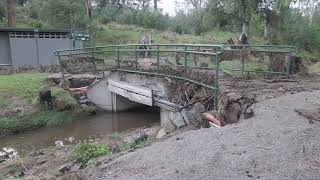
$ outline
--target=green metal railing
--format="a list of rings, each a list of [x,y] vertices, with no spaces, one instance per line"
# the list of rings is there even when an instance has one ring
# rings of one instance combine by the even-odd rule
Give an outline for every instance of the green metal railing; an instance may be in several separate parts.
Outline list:
[[[242,77],[244,73],[257,72],[283,75],[288,78],[290,74],[290,68],[292,64],[292,54],[294,51],[294,46],[259,45],[220,45],[198,44],[125,44],[123,45],[118,45],[100,46],[76,49],[59,50],[54,53],[59,59],[62,75],[64,80],[64,74],[68,71],[66,63],[71,60],[78,60],[88,62],[92,65],[90,70],[84,69],[85,65],[81,65],[77,68],[80,70],[72,73],[95,72],[110,70],[147,75],[166,77],[186,81],[192,83],[211,89],[214,97],[215,108],[218,108],[219,84],[219,70],[227,70],[235,72],[241,72]],[[251,53],[286,53],[288,58],[288,63],[286,71],[278,72],[270,71],[266,69],[264,70],[255,69],[251,70],[245,68],[247,62],[250,62],[250,57],[246,60],[243,55],[235,58],[240,61],[239,68],[221,68],[220,64],[223,54],[229,51],[237,51],[241,52],[248,51]],[[197,71],[204,71],[204,74],[192,74]],[[77,62],[71,61],[71,66],[76,66]],[[152,61],[152,65],[145,67],[144,65]],[[168,69],[173,71],[173,73],[168,71]]]
[[[241,76],[244,76],[244,73],[257,73],[272,74],[283,75],[287,78],[289,78],[290,74],[290,70],[292,65],[292,60],[293,62],[292,55],[295,50],[294,46],[272,45],[224,45],[224,48],[228,47],[229,49],[224,52],[231,51],[240,51],[239,55],[236,59],[240,60],[240,64],[241,64],[239,68],[221,68],[224,70],[234,71],[237,72],[241,72]],[[284,54],[284,56],[287,56],[287,64],[286,68],[282,71],[272,71],[272,69],[264,69],[266,70],[254,69],[252,68],[245,70],[246,62],[252,62],[252,54],[256,54],[254,53]],[[245,59],[243,53],[245,53],[248,52],[247,59]]]

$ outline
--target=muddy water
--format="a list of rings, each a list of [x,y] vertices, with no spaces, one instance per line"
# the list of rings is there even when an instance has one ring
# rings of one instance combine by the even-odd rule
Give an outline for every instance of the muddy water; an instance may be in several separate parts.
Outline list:
[[[119,132],[130,129],[135,128],[152,125],[160,122],[160,114],[158,109],[151,108],[147,107],[147,108],[136,109],[128,112],[118,113],[101,113],[101,112],[94,116],[87,116],[77,119],[70,123],[68,123],[58,127],[44,127],[36,130],[30,131],[15,135],[8,136],[0,138],[0,147],[12,147],[20,151],[27,151],[34,150],[51,146],[54,146],[55,141],[60,140],[64,140],[64,143],[70,137],[74,137],[77,141],[81,140],[82,141],[89,140],[106,135],[109,135],[115,132]]]

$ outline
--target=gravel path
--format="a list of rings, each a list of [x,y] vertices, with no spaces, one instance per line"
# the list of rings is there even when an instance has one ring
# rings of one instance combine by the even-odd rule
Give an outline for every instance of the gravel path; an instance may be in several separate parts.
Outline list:
[[[220,129],[214,128],[191,131],[173,137],[163,142],[156,143],[151,146],[123,156],[105,166],[97,171],[92,179],[121,179],[125,180],[132,179],[205,179],[320,179],[320,123],[309,124],[307,119],[301,117],[294,112],[294,109],[314,109],[320,107],[320,91],[313,92],[303,92],[293,95],[285,96],[256,104],[254,108],[256,116],[248,120],[241,120],[239,124],[231,125]]]

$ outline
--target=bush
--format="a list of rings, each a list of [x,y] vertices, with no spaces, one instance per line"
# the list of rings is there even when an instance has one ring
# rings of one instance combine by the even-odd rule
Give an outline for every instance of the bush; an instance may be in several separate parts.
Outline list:
[[[66,113],[60,112],[49,111],[47,110],[41,109],[37,112],[36,112],[29,114],[20,114],[16,117],[10,118],[0,118],[0,135],[3,134],[13,133],[16,132],[20,132],[43,126],[52,126],[59,125],[65,122],[70,120],[69,115],[68,117]]]
[[[100,23],[105,24],[105,25],[111,22],[112,20],[110,17],[106,16],[102,16],[100,20]]]
[[[34,28],[36,28],[41,29],[43,26],[43,22],[39,20],[31,20],[31,22],[30,20],[28,24]]]
[[[59,111],[63,111],[68,110],[75,108],[78,104],[76,99],[67,91],[61,88],[53,87],[55,88],[51,88],[52,94],[52,95],[54,98],[53,105],[55,110]]]
[[[77,146],[73,153],[73,156],[76,161],[82,163],[82,165],[85,165],[90,159],[95,158],[101,156],[110,154],[111,152],[108,146],[104,144],[81,144]]]

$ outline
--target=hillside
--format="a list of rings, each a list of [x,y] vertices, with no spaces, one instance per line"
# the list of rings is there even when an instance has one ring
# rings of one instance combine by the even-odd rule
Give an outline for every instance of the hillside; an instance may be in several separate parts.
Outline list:
[[[226,43],[227,39],[233,38],[235,41],[239,35],[239,33],[235,33],[215,30],[209,32],[203,33],[199,36],[194,35],[190,34],[178,34],[171,31],[161,31],[153,29],[149,29],[135,26],[131,25],[125,25],[114,23],[110,23],[106,25],[99,25],[96,31],[95,45],[119,44],[134,43],[138,43],[140,39],[143,35],[151,35],[155,42],[156,43],[178,43],[185,44],[183,43],[208,44],[215,44]],[[253,43],[258,44],[262,44],[266,43],[261,38],[253,37]]]

